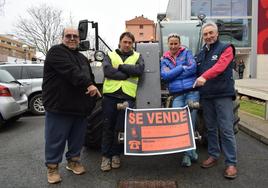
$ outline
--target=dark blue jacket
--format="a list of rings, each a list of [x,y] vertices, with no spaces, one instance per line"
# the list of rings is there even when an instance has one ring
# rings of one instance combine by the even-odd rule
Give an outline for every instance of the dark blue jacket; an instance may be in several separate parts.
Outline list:
[[[175,62],[172,57],[170,55],[169,51],[165,53],[161,62],[161,77],[164,81],[168,83],[168,87],[169,91],[171,94],[180,93],[184,91],[192,90],[193,83],[195,82],[196,78],[196,63],[192,55],[191,51],[185,48],[181,48],[177,55]]]
[[[216,77],[207,81],[204,86],[203,86],[199,89],[201,98],[207,98],[228,97],[235,97],[234,82],[233,75],[232,71],[233,63],[230,63],[224,71]],[[196,57],[197,66],[198,70],[198,75],[200,76],[206,71],[216,64],[224,50],[230,46],[233,48],[233,53],[235,57],[235,50],[234,45],[221,43],[220,41],[216,41],[214,44],[210,45],[209,49],[204,45],[200,52]]]

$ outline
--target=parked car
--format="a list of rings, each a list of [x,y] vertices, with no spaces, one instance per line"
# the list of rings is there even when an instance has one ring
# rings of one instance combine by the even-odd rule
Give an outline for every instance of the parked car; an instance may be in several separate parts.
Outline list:
[[[0,70],[0,126],[2,126],[3,125],[5,121],[12,119],[18,119],[22,113],[23,114],[28,108],[28,102],[26,94],[24,89],[21,83],[16,80],[15,79],[10,73],[4,70]]]
[[[11,75],[23,85],[26,91],[26,94],[28,98],[28,108],[32,113],[36,115],[40,115],[44,114],[45,110],[42,101],[42,87],[41,89],[43,78],[43,64],[2,64],[1,66],[0,64],[0,69],[8,71]]]

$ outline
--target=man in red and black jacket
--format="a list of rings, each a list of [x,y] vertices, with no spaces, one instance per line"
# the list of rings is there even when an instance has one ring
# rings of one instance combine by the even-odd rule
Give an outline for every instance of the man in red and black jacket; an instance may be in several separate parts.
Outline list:
[[[222,148],[225,158],[225,167],[224,175],[226,178],[233,179],[237,177],[237,167],[236,169],[237,159],[236,142],[233,129],[233,101],[235,97],[234,81],[232,73],[232,64],[235,54],[235,47],[231,44],[225,44],[219,41],[218,36],[218,28],[216,24],[212,22],[206,22],[202,28],[202,34],[205,44],[198,55],[197,54],[196,59],[198,70],[198,77],[193,87],[199,87],[200,95],[200,101],[203,108],[203,114],[208,133],[208,154],[209,156],[207,160],[203,161],[201,167],[208,168],[215,165],[220,156],[221,150],[219,143],[218,130],[220,133],[220,139]]]

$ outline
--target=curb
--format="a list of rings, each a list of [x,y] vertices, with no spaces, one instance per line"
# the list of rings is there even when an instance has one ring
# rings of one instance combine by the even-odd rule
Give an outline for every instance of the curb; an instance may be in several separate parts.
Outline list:
[[[239,125],[239,129],[241,130],[247,134],[255,138],[259,141],[267,145],[268,145],[268,135],[265,135],[263,131],[259,130],[252,126],[251,126],[245,122],[241,120],[240,119]]]

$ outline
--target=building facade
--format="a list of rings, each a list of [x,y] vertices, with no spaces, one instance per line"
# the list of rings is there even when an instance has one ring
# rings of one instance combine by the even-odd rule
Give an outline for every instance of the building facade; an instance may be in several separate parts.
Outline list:
[[[133,19],[129,20],[125,22],[126,27],[126,31],[132,32],[135,37],[136,42],[144,42],[155,41],[155,25],[154,21],[150,20],[146,18],[142,15],[143,16],[136,17]]]
[[[223,0],[169,0],[169,2],[166,13],[168,19],[173,20],[196,20],[198,15],[202,13],[206,15],[207,20],[213,20],[218,24],[219,28],[220,38],[222,41],[229,42],[235,45],[237,51],[236,58],[237,61],[242,60],[245,62],[246,67],[244,75],[244,78],[251,78],[268,79],[268,58],[267,46],[268,42],[268,0]]]
[[[14,38],[14,36],[10,35],[0,35],[0,62],[15,62],[20,63],[30,61],[34,58],[36,53],[36,49],[32,46],[27,45],[24,43]]]

